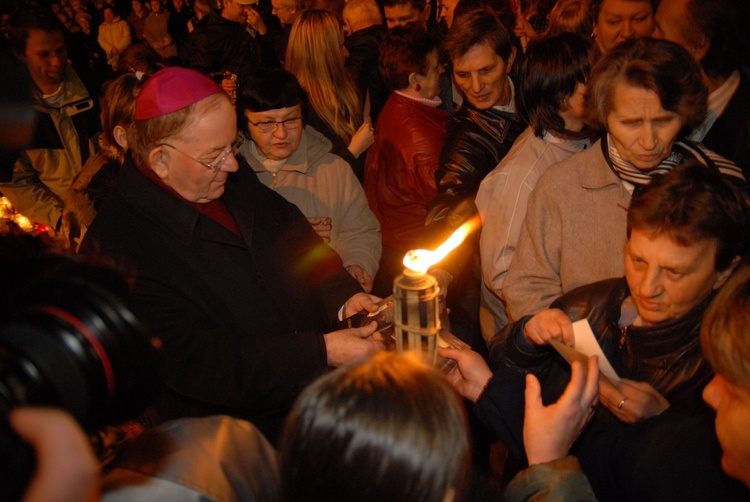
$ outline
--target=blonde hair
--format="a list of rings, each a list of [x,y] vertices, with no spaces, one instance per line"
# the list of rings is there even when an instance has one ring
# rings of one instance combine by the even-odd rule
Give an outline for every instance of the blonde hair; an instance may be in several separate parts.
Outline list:
[[[327,11],[317,10],[304,11],[295,22],[291,31],[285,59],[286,69],[295,76],[308,95],[310,105],[318,116],[340,137],[348,144],[353,135],[362,124],[362,111],[361,100],[356,87],[346,71],[340,49],[341,23],[335,15]]]

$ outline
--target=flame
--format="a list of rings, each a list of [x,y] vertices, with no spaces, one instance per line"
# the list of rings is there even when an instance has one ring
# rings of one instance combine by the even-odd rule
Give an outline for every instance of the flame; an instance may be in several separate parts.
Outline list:
[[[462,243],[469,234],[479,226],[479,218],[477,217],[469,220],[460,226],[447,240],[434,250],[428,250],[422,249],[410,250],[405,256],[403,262],[404,266],[411,271],[424,274],[430,267],[444,259],[447,255]]]

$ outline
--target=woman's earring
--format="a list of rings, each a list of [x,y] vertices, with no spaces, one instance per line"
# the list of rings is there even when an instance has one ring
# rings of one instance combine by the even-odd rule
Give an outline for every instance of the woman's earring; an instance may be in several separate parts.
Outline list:
[[[418,92],[421,91],[421,85],[417,83],[415,86],[415,90]]]

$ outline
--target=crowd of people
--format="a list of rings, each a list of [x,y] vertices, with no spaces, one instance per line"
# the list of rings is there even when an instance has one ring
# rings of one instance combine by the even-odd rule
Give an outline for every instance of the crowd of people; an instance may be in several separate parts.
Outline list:
[[[75,423],[50,411],[22,409],[11,415],[11,424],[45,456],[35,430],[54,438],[46,422],[81,451],[79,499],[148,500],[202,496],[218,500],[444,500],[527,499],[584,500],[745,500],[750,494],[750,438],[742,426],[750,419],[750,323],[748,316],[750,230],[750,8],[741,0],[329,0],[53,0],[29,2],[2,0],[2,60],[20,83],[3,101],[0,127],[12,129],[0,153],[0,192],[54,244],[85,259],[105,260],[129,278],[132,310],[149,334],[159,339],[164,378],[149,409],[137,419],[146,430],[123,443],[100,479]],[[439,356],[456,361],[446,375],[408,356],[383,353],[389,344],[375,322],[349,328],[347,317],[377,312],[412,249],[433,249],[469,220],[477,228],[438,266],[452,275],[446,298],[452,332],[469,348],[440,347]],[[576,345],[575,322],[587,318],[603,354],[569,363],[557,352]],[[506,450],[505,475],[489,472],[490,457]],[[28,496],[46,493],[42,469]],[[606,358],[618,378],[600,374]]]

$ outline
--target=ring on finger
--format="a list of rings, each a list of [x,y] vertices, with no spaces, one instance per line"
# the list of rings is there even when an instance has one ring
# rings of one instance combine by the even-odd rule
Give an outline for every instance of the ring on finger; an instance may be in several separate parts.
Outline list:
[[[617,406],[618,409],[622,409],[623,406],[627,400],[627,399],[625,396],[619,403]]]

